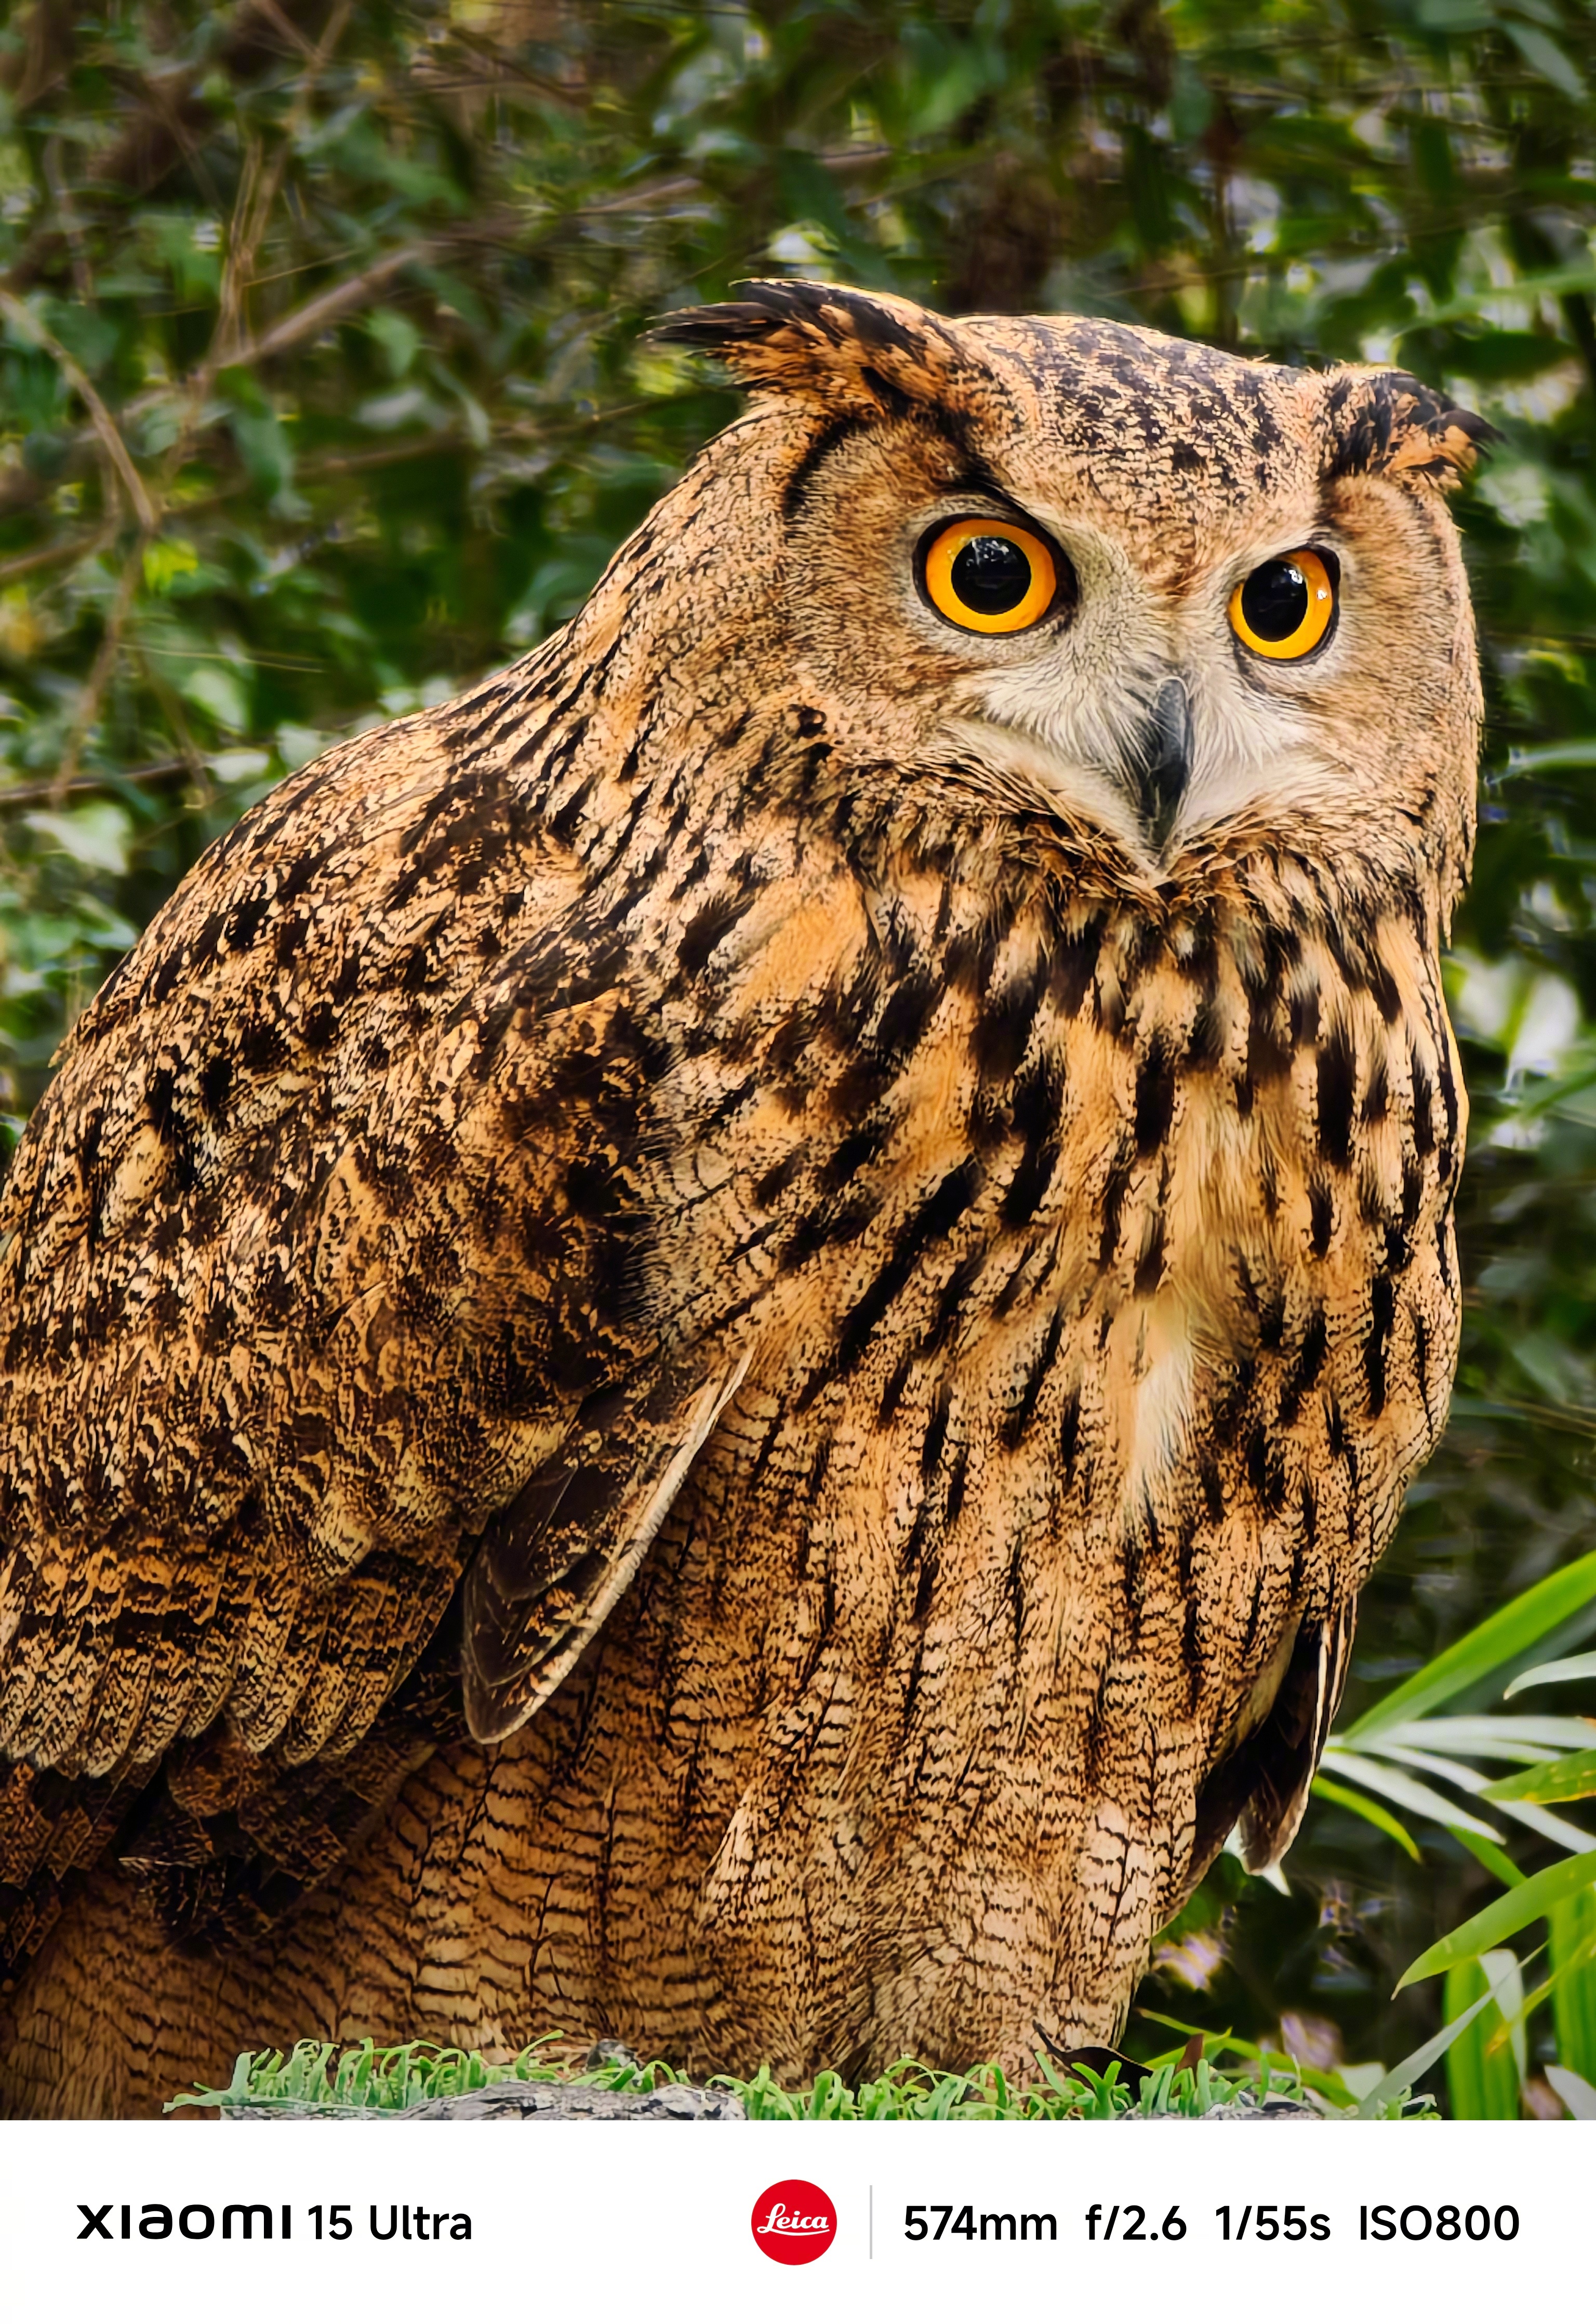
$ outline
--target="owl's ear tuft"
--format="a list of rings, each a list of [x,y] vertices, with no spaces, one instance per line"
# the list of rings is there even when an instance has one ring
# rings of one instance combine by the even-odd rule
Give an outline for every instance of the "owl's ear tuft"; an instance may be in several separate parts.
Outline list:
[[[806,396],[829,406],[895,411],[913,402],[940,400],[968,364],[949,327],[940,318],[903,299],[824,283],[784,280],[750,281],[735,286],[746,295],[731,302],[688,309],[664,318],[647,334],[656,342],[688,346],[719,357],[742,385]]]
[[[1407,373],[1397,371],[1348,371],[1338,375],[1329,388],[1325,405],[1331,437],[1327,475],[1382,475],[1450,490],[1471,471],[1481,448],[1499,439],[1500,431],[1475,413],[1454,405]]]

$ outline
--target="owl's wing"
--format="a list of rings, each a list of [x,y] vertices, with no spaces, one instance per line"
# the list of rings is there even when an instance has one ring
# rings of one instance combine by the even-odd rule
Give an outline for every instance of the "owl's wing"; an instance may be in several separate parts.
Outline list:
[[[499,1740],[526,1721],[555,1690],[629,1583],[702,1447],[744,1378],[749,1359],[743,1353],[704,1376],[699,1365],[678,1368],[628,1402],[619,1393],[593,1400],[555,1461],[539,1470],[513,1504],[490,1524],[466,1576],[462,1666],[470,1731],[479,1741]]]
[[[1301,1621],[1280,1685],[1264,1717],[1212,1771],[1199,1796],[1193,1876],[1199,1876],[1238,1823],[1243,1862],[1250,1871],[1261,1871],[1279,1862],[1296,1836],[1304,1815],[1310,1786],[1344,1688],[1355,1622],[1355,1600],[1350,1598]]]
[[[163,1756],[177,1748],[183,1794],[238,1819],[239,1754],[291,1788],[298,1769],[351,1759],[439,1625],[472,1559],[467,1664],[473,1720],[501,1735],[541,1699],[608,1614],[737,1380],[736,1351],[672,1345],[675,1259],[661,1260],[643,1155],[670,1150],[674,1133],[658,1111],[662,1047],[614,929],[588,925],[570,860],[501,777],[453,771],[435,733],[400,727],[370,738],[275,793],[198,868],[78,1028],[0,1195],[0,1885],[90,1860]],[[226,1781],[209,1764],[210,1738],[225,1739]]]

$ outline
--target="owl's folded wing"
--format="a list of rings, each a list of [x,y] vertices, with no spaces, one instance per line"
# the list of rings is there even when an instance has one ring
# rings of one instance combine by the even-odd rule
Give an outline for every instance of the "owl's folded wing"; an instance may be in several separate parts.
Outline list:
[[[703,1444],[741,1382],[748,1363],[746,1354],[703,1375],[700,1365],[679,1368],[628,1405],[617,1395],[595,1400],[553,1462],[539,1471],[516,1502],[490,1524],[465,1578],[463,1654],[465,1709],[472,1733],[481,1741],[498,1740],[525,1722],[558,1686],[630,1582]]]
[[[1325,1611],[1306,1617],[1298,1628],[1280,1682],[1261,1720],[1212,1770],[1199,1797],[1197,1841],[1192,1862],[1194,1881],[1222,1846],[1233,1827],[1238,1827],[1242,1858],[1249,1871],[1261,1871],[1277,1864],[1293,1841],[1306,1810],[1309,1789],[1344,1688],[1355,1622],[1355,1600],[1349,1597]]]
[[[501,1735],[548,1692],[614,1604],[736,1380],[735,1354],[672,1350],[647,1204],[630,1161],[650,1138],[659,1062],[612,934],[583,926],[566,858],[486,783],[441,788],[436,761],[408,788],[400,731],[269,801],[187,884],[77,1030],[0,1199],[0,1884],[14,1891],[94,1858],[166,1753],[197,1813],[214,1793],[235,1822],[256,1761],[280,1789],[312,1764],[350,1760],[428,1644],[472,1559],[467,1661],[473,1722]],[[517,909],[509,943],[504,897],[469,870],[486,849]],[[441,844],[463,817],[470,844]]]

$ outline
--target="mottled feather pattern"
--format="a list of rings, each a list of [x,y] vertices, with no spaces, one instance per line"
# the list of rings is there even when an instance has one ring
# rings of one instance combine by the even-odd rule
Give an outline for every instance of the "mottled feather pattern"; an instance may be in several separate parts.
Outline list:
[[[357,740],[280,788],[203,861],[73,1031],[0,1206],[1,1870],[17,1969],[0,2079],[19,2110],[133,2106],[243,2040],[353,2029],[512,2044],[557,2019],[625,2033],[698,2069],[1028,2055],[1038,2017],[1072,2039],[1113,2039],[1150,1944],[1238,1818],[1253,1864],[1289,1844],[1345,1673],[1357,1593],[1445,1420],[1460,1312],[1451,1220],[1465,1114],[1437,955],[1469,851],[1478,696],[1455,546],[1432,473],[1473,437],[1417,383],[1325,383],[1096,324],[943,324],[896,302],[768,285],[708,332],[757,399],[623,550],[572,628],[455,703]],[[1412,650],[1419,744],[1365,723],[1371,798],[1251,798],[1150,855],[1067,795],[1040,797],[1042,741],[971,742],[972,685],[911,622],[895,659],[861,629],[825,528],[917,493],[1040,495],[1023,448],[1057,501],[1074,475],[1105,539],[1140,503],[1148,588],[1178,604],[1181,560],[1234,555],[1234,494],[1294,477],[1379,598],[1375,541],[1393,532],[1446,599]],[[151,2035],[127,2066],[91,2031],[137,1991]]]

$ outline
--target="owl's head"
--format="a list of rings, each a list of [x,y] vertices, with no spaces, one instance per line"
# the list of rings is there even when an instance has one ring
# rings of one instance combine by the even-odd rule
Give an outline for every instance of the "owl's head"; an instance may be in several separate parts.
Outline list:
[[[779,613],[794,684],[846,754],[964,797],[978,812],[1050,816],[1120,851],[1142,881],[1273,834],[1390,863],[1421,854],[1445,897],[1467,867],[1481,704],[1466,581],[1444,493],[1470,466],[1487,427],[1399,371],[1296,369],[1240,358],[1143,329],[1076,317],[942,318],[899,299],[815,283],[750,283],[741,301],[671,317],[656,336],[717,354],[756,399],[748,417],[711,446],[700,484],[737,527],[737,558]]]

